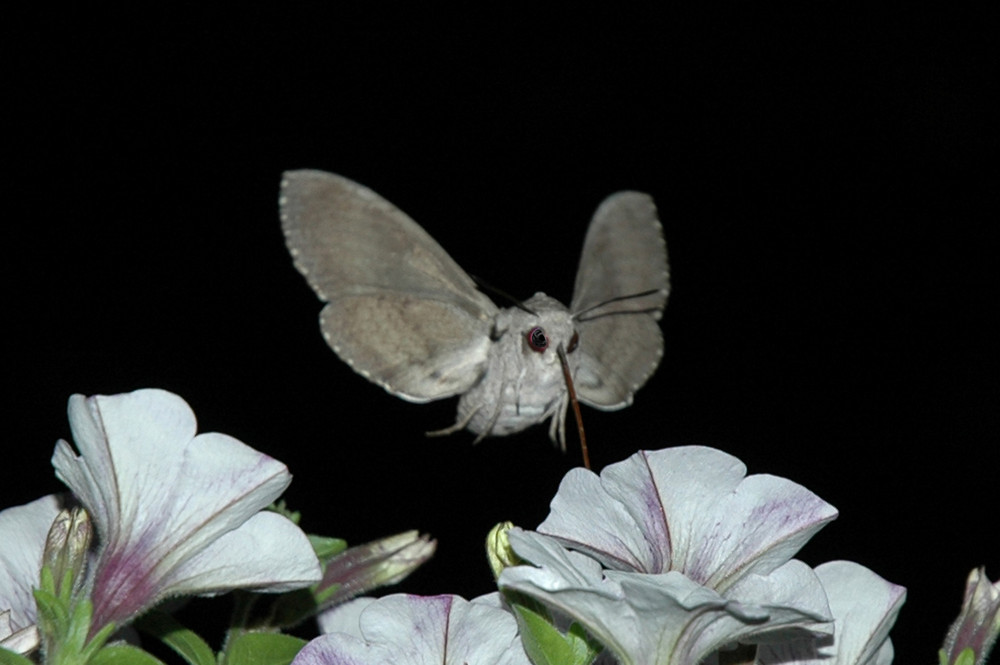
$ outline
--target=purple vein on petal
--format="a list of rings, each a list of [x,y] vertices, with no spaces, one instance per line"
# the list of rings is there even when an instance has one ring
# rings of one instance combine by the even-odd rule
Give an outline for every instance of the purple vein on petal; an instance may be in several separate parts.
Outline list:
[[[672,568],[672,560],[664,562],[664,552],[668,559],[672,559],[673,546],[671,530],[667,517],[667,513],[663,504],[661,492],[649,461],[649,451],[641,451],[643,462],[649,477],[651,492],[644,496],[646,506],[650,515],[659,517],[658,524],[662,529],[654,533],[647,532],[654,558],[652,569],[641,572],[656,573],[666,573]],[[662,535],[662,542],[658,544],[657,539]]]

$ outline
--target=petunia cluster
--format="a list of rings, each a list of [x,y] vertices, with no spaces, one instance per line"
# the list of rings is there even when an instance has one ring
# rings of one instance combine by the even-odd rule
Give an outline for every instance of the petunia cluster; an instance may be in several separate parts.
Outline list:
[[[599,473],[575,468],[564,477],[545,520],[532,531],[501,523],[487,538],[487,555],[499,590],[469,601],[455,595],[365,597],[373,588],[398,582],[433,555],[435,542],[413,530],[350,549],[339,539],[306,535],[278,499],[292,479],[285,465],[225,434],[197,433],[194,415],[182,398],[162,390],[142,390],[123,395],[70,398],[69,413],[75,447],[58,441],[51,463],[69,491],[0,511],[0,665],[55,663],[148,665],[162,662],[136,645],[137,636],[157,638],[190,665],[254,663],[313,665],[412,663],[542,665],[692,665],[724,662],[760,665],[889,665],[894,657],[890,633],[907,592],[858,563],[837,560],[813,567],[795,557],[808,540],[838,516],[835,508],[799,484],[768,474],[748,475],[742,461],[716,449],[693,446],[641,451]],[[1000,589],[978,568],[969,578],[961,613],[949,631],[939,657],[941,665],[982,665],[1000,631]],[[235,592],[234,619],[217,654],[200,635],[176,621],[167,600]],[[283,632],[314,616],[321,634],[311,641]]]
[[[772,665],[890,665],[894,653],[889,635],[907,591],[855,562],[832,561],[813,568],[794,557],[808,540],[838,515],[832,506],[793,481],[770,475],[747,475],[745,466],[733,456],[710,448],[695,446],[640,452],[598,474],[582,469],[570,470],[552,501],[549,516],[533,532],[502,523],[487,538],[488,557],[501,592],[467,602],[455,597],[392,596],[378,600],[364,599],[335,608],[320,618],[324,634],[305,647],[295,662],[313,665],[438,662],[459,664],[471,662],[658,665],[691,665],[724,661]],[[990,586],[981,571],[973,571],[962,614],[951,629],[941,665],[982,664],[999,629],[997,585]],[[965,662],[950,656],[965,652]]]
[[[453,599],[420,599],[399,596],[341,606],[324,618],[325,636],[314,641],[298,657],[302,663],[377,663],[381,652],[412,654],[398,662],[425,662],[413,654],[422,649],[433,662],[616,662],[632,665],[691,665],[716,659],[721,651],[752,645],[751,658],[761,665],[793,660],[855,665],[891,662],[892,648],[888,633],[905,598],[905,590],[854,562],[831,562],[814,569],[792,557],[821,528],[837,516],[836,510],[811,492],[786,479],[765,475],[747,476],[742,462],[720,451],[702,447],[685,447],[640,452],[598,474],[575,468],[563,480],[546,519],[535,531],[507,527],[491,535],[491,558],[497,570],[502,602],[483,598],[464,605]],[[495,625],[488,632],[498,638],[492,658],[481,658],[453,635],[457,628],[443,619],[427,625],[427,616],[444,616],[448,608],[477,606],[482,622]],[[508,634],[519,628],[524,653],[510,651]],[[414,635],[434,635],[436,645],[417,647]],[[487,642],[478,639],[470,641],[481,650]]]
[[[400,579],[434,553],[434,542],[413,532],[345,551],[343,541],[308,537],[290,517],[270,508],[292,481],[286,465],[223,433],[196,433],[196,418],[184,399],[163,390],[147,389],[117,396],[71,397],[68,416],[76,448],[60,440],[51,459],[56,475],[70,490],[0,512],[0,648],[0,657],[41,651],[48,662],[84,662],[97,654],[109,638],[166,599],[189,596],[211,596],[235,590],[283,594],[301,589],[306,595],[304,617],[342,599]]]

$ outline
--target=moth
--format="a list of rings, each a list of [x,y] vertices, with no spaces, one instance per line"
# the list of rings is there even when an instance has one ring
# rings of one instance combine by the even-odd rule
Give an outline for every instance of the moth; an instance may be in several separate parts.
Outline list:
[[[659,323],[669,292],[668,254],[652,197],[629,190],[610,195],[598,206],[587,232],[569,308],[541,292],[514,306],[499,308],[423,228],[377,193],[342,176],[315,170],[297,170],[284,173],[279,201],[282,228],[295,265],[322,301],[321,330],[331,348],[355,371],[397,397],[417,404],[460,395],[455,425],[431,434],[468,429],[478,437],[508,435],[549,419],[549,437],[565,451],[565,415],[570,399],[565,372],[569,372],[579,401],[600,410],[618,410],[631,404],[635,393],[656,369],[664,349]]]

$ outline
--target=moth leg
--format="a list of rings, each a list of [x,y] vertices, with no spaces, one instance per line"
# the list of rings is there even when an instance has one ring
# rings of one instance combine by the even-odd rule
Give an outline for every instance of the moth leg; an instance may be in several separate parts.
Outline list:
[[[562,399],[558,405],[552,410],[549,431],[549,438],[554,443],[558,443],[562,452],[566,452],[565,437],[565,421],[568,404],[568,399]]]
[[[494,427],[501,414],[503,409],[502,405],[498,402],[493,414],[490,419],[486,427],[476,438],[473,442],[474,445],[479,443],[483,439],[491,434]]]
[[[466,428],[469,423],[482,406],[483,405],[479,405],[463,418],[452,425],[442,429],[425,432],[425,436],[430,437],[436,437],[449,435]]]

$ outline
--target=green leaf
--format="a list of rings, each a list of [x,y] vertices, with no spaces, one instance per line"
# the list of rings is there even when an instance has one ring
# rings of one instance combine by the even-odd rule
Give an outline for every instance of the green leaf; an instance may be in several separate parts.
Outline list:
[[[522,605],[512,604],[514,610],[524,648],[534,665],[588,665],[593,662],[602,649],[601,645],[592,639],[579,624],[573,623],[566,634],[561,633],[546,617]]]
[[[33,661],[22,655],[1,647],[0,648],[0,665],[34,665]]]
[[[224,665],[288,665],[305,645],[306,641],[289,635],[274,633],[256,633],[250,632],[241,635],[233,640],[227,647],[223,662]]]
[[[342,539],[309,534],[308,538],[317,556],[321,561],[325,561],[334,556],[344,551],[347,547],[347,542]]]
[[[193,631],[184,627],[171,616],[163,612],[153,611],[144,616],[136,623],[136,627],[141,631],[160,640],[174,651],[191,665],[215,665],[216,661],[215,654],[206,641]]]
[[[113,644],[98,651],[89,662],[88,665],[165,665],[164,663],[150,654],[136,647],[126,644]]]

